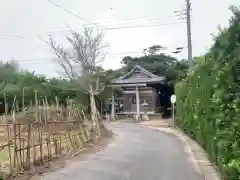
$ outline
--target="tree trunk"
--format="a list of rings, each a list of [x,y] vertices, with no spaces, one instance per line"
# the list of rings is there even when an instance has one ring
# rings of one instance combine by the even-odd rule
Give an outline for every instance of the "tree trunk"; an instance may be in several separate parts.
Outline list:
[[[90,106],[91,118],[93,125],[93,130],[95,130],[98,135],[100,135],[100,131],[98,119],[98,114],[96,106],[95,98],[94,95],[95,95],[92,90],[92,87],[90,87],[90,91],[89,95],[90,99]]]

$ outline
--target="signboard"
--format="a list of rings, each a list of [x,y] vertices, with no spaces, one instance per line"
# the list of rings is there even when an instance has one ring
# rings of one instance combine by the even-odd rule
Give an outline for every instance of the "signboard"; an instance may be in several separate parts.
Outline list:
[[[171,99],[171,103],[174,104],[176,101],[176,95],[172,95],[170,101]]]
[[[173,94],[170,99],[172,104],[172,125],[174,129],[175,127],[175,112],[174,114],[175,110],[176,97],[177,96]]]

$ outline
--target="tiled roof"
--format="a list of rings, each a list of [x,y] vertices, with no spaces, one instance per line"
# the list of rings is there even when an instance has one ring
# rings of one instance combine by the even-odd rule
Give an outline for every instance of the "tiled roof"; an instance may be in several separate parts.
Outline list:
[[[145,69],[139,65],[136,65],[132,70],[123,76],[119,78],[115,79],[110,82],[113,84],[129,84],[146,83],[165,83],[165,77],[160,77],[153,74]],[[140,72],[146,75],[148,77],[131,77],[131,75],[133,75],[137,69],[141,71]]]

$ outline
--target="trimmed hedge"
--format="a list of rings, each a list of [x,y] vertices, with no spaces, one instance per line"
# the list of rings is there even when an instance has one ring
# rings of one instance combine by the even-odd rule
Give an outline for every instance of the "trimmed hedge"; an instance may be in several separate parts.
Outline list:
[[[240,12],[235,8],[234,10],[233,8],[234,16],[230,23],[230,27],[220,33],[210,51],[207,55],[196,60],[197,62],[192,71],[186,79],[176,85],[177,107],[177,114],[179,118],[178,125],[181,128],[192,137],[199,142],[208,153],[210,160],[216,164],[222,174],[224,179],[233,180],[240,180],[240,67]]]

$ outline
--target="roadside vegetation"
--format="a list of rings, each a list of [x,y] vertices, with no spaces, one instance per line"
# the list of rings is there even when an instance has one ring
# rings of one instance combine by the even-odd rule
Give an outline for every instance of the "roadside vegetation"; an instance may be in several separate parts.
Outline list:
[[[177,112],[179,119],[177,123],[182,129],[201,144],[208,153],[210,159],[216,164],[224,179],[233,180],[240,180],[240,11],[235,7],[231,7],[233,15],[229,22],[229,28],[223,29],[219,29],[219,34],[215,39],[215,41],[212,47],[206,55],[196,59],[196,64],[185,79],[176,85],[177,107]]]

